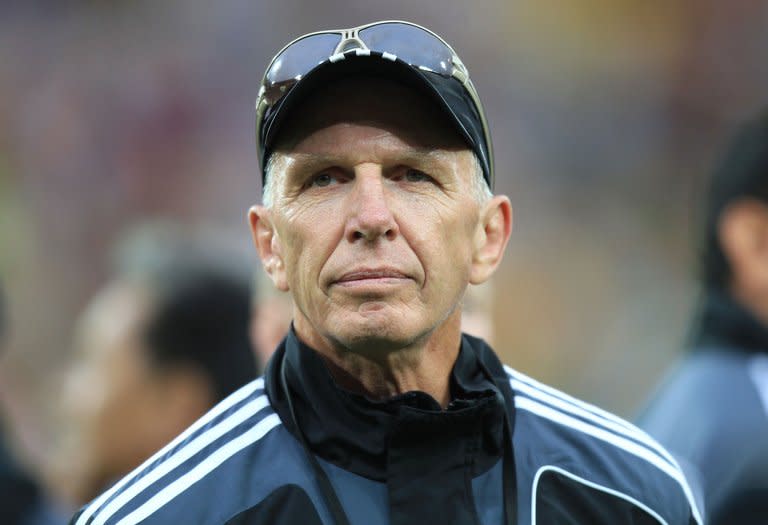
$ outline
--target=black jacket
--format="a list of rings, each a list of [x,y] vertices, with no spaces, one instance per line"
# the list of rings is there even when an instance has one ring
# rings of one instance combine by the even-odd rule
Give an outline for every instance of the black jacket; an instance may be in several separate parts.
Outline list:
[[[282,524],[326,524],[346,522],[365,525],[445,523],[490,525],[506,523],[659,524],[688,525],[699,521],[686,480],[671,457],[648,436],[619,418],[579,401],[503,366],[485,342],[465,335],[451,378],[452,402],[446,411],[423,392],[410,392],[379,403],[343,390],[335,383],[319,356],[290,333],[270,362],[265,377],[241,389],[133,473],[82,510],[72,521],[78,525],[89,523]]]

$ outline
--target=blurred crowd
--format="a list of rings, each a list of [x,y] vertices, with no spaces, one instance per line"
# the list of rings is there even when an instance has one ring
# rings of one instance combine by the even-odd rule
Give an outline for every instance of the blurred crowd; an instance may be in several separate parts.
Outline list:
[[[347,27],[377,19],[402,18],[425,24],[448,38],[464,59],[489,113],[497,159],[497,191],[511,196],[516,221],[508,258],[493,286],[473,295],[480,330],[511,352],[501,357],[517,368],[628,416],[680,350],[697,292],[693,272],[697,218],[702,182],[732,128],[768,104],[768,5],[758,0],[672,0],[662,3],[607,0],[444,2],[280,2],[145,2],[37,1],[0,5],[0,277],[5,295],[7,326],[0,371],[3,425],[20,469],[39,474],[64,506],[86,498],[127,465],[87,473],[91,489],[62,483],[62,457],[90,466],[74,452],[61,452],[85,437],[67,426],[104,400],[77,390],[77,374],[87,374],[86,356],[116,348],[101,364],[123,373],[113,384],[157,380],[156,389],[201,387],[184,408],[168,406],[181,420],[158,417],[181,428],[222,394],[188,367],[176,378],[139,375],[147,363],[125,363],[118,352],[153,302],[136,282],[152,278],[171,284],[147,253],[161,253],[176,241],[156,239],[142,247],[134,234],[136,223],[183,225],[183,230],[232,261],[239,288],[259,274],[245,218],[247,208],[261,197],[253,134],[253,105],[263,67],[277,45],[317,27]],[[283,329],[288,307],[259,280],[248,292],[272,319],[249,319],[254,349],[251,377]],[[101,326],[109,308],[122,309],[125,326]]]

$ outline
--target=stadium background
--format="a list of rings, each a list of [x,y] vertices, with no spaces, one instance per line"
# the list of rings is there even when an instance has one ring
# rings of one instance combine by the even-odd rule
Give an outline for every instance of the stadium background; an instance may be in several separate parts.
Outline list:
[[[147,218],[174,221],[216,232],[247,248],[251,242],[244,212],[260,197],[259,176],[253,140],[253,104],[263,69],[277,47],[308,30],[352,26],[378,19],[403,18],[428,26],[451,42],[465,61],[487,109],[496,147],[498,189],[513,199],[515,227],[505,263],[492,284],[480,293],[494,322],[494,343],[509,365],[629,417],[679,353],[697,295],[693,272],[697,208],[705,176],[732,128],[768,102],[768,4],[759,0],[678,0],[639,2],[629,0],[497,1],[279,1],[36,1],[0,4],[0,271],[10,306],[11,340],[0,366],[0,391],[5,412],[19,437],[19,451],[31,465],[44,466],[57,429],[57,399],[61,378],[71,353],[72,324],[81,308],[107,275],[109,246],[128,225]]]

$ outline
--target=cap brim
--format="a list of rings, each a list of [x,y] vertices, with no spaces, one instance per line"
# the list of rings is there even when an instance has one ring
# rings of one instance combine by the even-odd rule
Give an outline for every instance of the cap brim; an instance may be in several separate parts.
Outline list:
[[[282,130],[291,116],[292,111],[305,99],[313,94],[316,87],[344,77],[361,75],[384,76],[406,84],[422,92],[434,101],[448,116],[461,136],[478,156],[483,166],[486,178],[490,185],[487,154],[484,145],[484,135],[478,110],[467,94],[460,82],[455,79],[418,69],[400,60],[384,58],[379,55],[362,55],[346,54],[343,59],[333,62],[329,60],[322,62],[294,84],[288,93],[266,112],[262,123],[259,141],[262,171],[263,175],[269,157]]]

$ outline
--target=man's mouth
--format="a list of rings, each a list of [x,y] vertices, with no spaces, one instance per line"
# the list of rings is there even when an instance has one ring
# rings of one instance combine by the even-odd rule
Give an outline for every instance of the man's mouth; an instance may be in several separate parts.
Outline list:
[[[403,280],[410,280],[410,277],[401,271],[393,268],[364,268],[346,272],[333,283],[337,285],[352,287],[356,286],[400,284]]]

